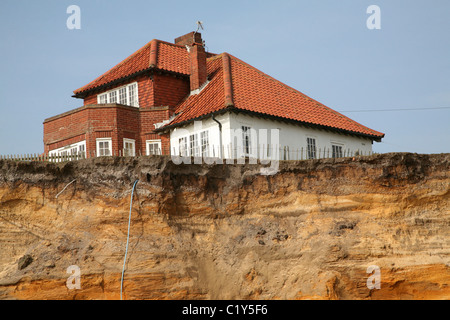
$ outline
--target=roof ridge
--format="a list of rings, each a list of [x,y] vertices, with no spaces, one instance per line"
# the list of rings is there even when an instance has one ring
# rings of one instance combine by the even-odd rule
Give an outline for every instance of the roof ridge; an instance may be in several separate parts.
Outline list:
[[[221,54],[222,56],[222,61],[224,88],[225,107],[229,107],[234,106],[233,95],[233,88],[232,79],[231,66],[230,55],[225,52]]]
[[[155,39],[158,41],[158,42],[169,45],[177,47],[186,49],[184,45],[181,45],[169,42],[162,40]]]
[[[150,48],[149,63],[149,67],[156,67],[157,65],[157,61],[158,51],[159,45],[158,40],[154,39],[150,42]]]

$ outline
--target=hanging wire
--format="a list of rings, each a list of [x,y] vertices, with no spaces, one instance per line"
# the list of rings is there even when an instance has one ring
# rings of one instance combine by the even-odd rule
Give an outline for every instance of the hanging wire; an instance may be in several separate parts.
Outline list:
[[[136,185],[139,180],[136,180],[134,183],[131,194],[130,207],[129,215],[128,228],[127,238],[125,254],[123,265],[121,280],[120,296],[120,300],[122,300],[123,284],[124,274],[126,261],[129,243],[130,228],[131,222],[131,214],[133,197],[133,193]]]

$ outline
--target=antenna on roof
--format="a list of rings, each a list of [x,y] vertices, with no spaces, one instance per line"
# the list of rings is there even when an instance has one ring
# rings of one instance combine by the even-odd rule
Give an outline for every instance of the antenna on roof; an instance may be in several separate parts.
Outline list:
[[[197,27],[196,34],[200,29],[200,27],[203,31],[204,27],[203,29],[203,25],[202,21],[198,21],[196,22],[198,26]]]
[[[197,24],[197,29],[194,33],[193,35],[194,39],[194,43],[195,41],[195,34],[198,33],[198,32],[200,29],[204,30],[203,23],[202,21],[198,21],[196,22]],[[206,41],[202,40],[202,46],[205,47],[206,47],[205,42]]]

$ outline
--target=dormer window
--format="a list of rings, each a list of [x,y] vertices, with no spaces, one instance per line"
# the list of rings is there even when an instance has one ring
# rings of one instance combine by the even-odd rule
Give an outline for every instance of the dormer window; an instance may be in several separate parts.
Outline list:
[[[136,82],[120,87],[114,89],[103,93],[97,96],[97,100],[98,104],[102,104],[115,103],[137,107],[139,107],[138,96],[138,91],[137,82]]]

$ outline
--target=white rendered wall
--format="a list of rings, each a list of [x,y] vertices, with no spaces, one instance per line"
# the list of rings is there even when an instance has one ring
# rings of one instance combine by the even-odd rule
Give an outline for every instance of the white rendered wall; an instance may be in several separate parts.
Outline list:
[[[211,117],[206,119],[192,123],[186,126],[173,129],[170,133],[170,151],[171,155],[179,155],[180,146],[179,145],[179,139],[183,137],[188,137],[188,145],[189,143],[189,136],[194,133],[198,133],[198,134],[202,131],[208,131],[209,143],[209,153],[211,157],[220,157],[220,132],[218,122],[215,122]],[[230,127],[229,114],[223,114],[215,117],[222,125],[222,132],[230,132]],[[226,135],[224,133],[222,136],[224,140],[223,143],[229,143],[229,139],[226,139]]]
[[[290,159],[297,159],[297,153],[299,156],[303,149],[303,159],[305,159],[307,147],[307,137],[314,138],[316,141],[317,156],[321,158],[327,156],[331,157],[332,150],[332,145],[341,145],[345,155],[353,154],[357,151],[363,154],[368,154],[372,152],[372,139],[360,137],[326,130],[309,128],[304,126],[291,124],[279,121],[269,120],[240,113],[230,115],[231,128],[237,129],[243,126],[249,126],[257,132],[261,129],[279,129],[279,143],[282,150],[288,146],[289,150]],[[322,155],[325,149],[325,156]],[[258,147],[261,148],[260,144]]]
[[[236,149],[242,150],[242,126],[251,127],[251,139],[252,155],[258,158],[265,158],[267,148],[277,147],[279,151],[280,159],[305,159],[307,154],[307,138],[315,138],[317,158],[332,157],[332,144],[342,146],[344,156],[353,155],[357,150],[362,154],[368,154],[372,152],[372,143],[371,139],[324,130],[310,128],[278,121],[262,119],[258,117],[242,114],[228,113],[215,117],[222,125],[222,147],[224,159],[241,157],[243,152],[237,152]],[[171,154],[178,155],[179,149],[179,138],[187,136],[189,145],[189,135],[203,131],[208,131],[210,156],[220,157],[220,135],[218,123],[208,118],[180,128],[173,129],[170,134]],[[273,135],[272,129],[278,129],[278,136]],[[236,143],[240,144],[238,149]]]

